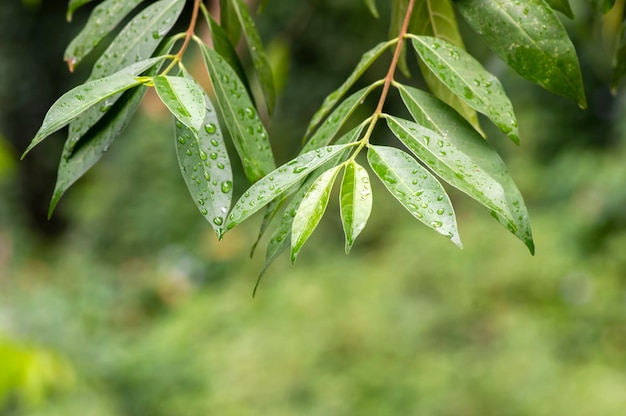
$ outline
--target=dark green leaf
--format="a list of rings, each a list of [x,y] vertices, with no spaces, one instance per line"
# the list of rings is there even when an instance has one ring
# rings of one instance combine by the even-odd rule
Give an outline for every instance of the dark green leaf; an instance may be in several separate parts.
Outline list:
[[[335,145],[314,150],[297,157],[268,174],[250,187],[237,202],[228,217],[227,231],[228,230],[239,224],[262,208],[277,197],[287,191],[289,187],[297,183],[315,169],[347,148],[347,145]]]
[[[379,85],[379,83],[375,83],[356,92],[346,99],[336,108],[305,145],[302,151],[304,153],[309,151],[329,144],[345,123],[353,113],[373,89]]]
[[[272,113],[275,105],[276,97],[273,74],[266,55],[265,48],[257,31],[254,21],[250,15],[247,6],[243,0],[232,0],[232,5],[236,13],[242,28],[243,32],[253,64],[258,75],[259,81],[264,94],[268,112]]]
[[[202,128],[196,133],[180,122],[176,122],[176,146],[179,165],[187,187],[193,199],[201,213],[211,225],[220,239],[224,231],[225,219],[231,205],[233,186],[233,177],[230,163],[224,140],[213,105],[206,94],[202,94],[206,108]]]
[[[626,21],[624,21],[619,31],[612,63],[612,72],[611,85],[613,93],[615,93],[620,80],[626,73]]]
[[[372,14],[375,18],[379,18],[379,14],[376,5],[376,0],[364,0],[365,3],[368,8]]]
[[[449,107],[432,96],[410,87],[402,87],[401,91],[402,97],[413,116],[420,123],[426,120],[422,125],[388,116],[387,121],[390,128],[399,139],[423,162],[444,180],[476,200],[489,209],[499,222],[525,243],[532,252],[534,248],[528,215],[523,199],[497,152],[460,117]]]
[[[450,0],[424,0],[417,3],[413,12],[410,25],[411,33],[421,35],[432,36],[446,41],[462,49],[465,49],[461,35],[459,32],[457,23],[453,8]],[[420,67],[426,83],[433,94],[454,108],[480,132],[481,130],[477,115],[474,109],[465,103],[462,99],[443,84],[431,70],[426,66],[422,60],[419,60]]]
[[[206,105],[204,97],[204,92],[195,80],[186,77],[176,76],[161,75],[153,78],[154,87],[161,100],[175,117],[182,123],[197,134],[205,122]]]
[[[305,137],[308,137],[322,120],[328,115],[333,108],[339,101],[350,89],[358,79],[387,48],[397,42],[394,40],[381,43],[364,54],[354,70],[339,88],[327,96],[319,109],[312,118],[305,134]]]
[[[616,0],[601,0],[603,12],[606,13],[608,13],[614,6],[616,2]]]
[[[241,37],[241,26],[237,15],[234,8],[234,0],[220,0],[220,23],[227,35],[230,40],[231,44],[236,46],[239,42]]]
[[[236,149],[241,158],[246,175],[251,182],[255,182],[274,169],[275,164],[267,132],[256,111],[245,88],[232,68],[213,50],[203,47],[202,50],[206,65],[215,91],[217,102],[221,110],[223,117]]]
[[[99,44],[102,39],[106,36],[143,0],[106,0],[102,3],[94,8],[84,28],[71,42],[65,51],[64,58],[68,65],[71,72],[93,48]]]
[[[346,253],[349,253],[357,237],[364,228],[368,220],[371,213],[373,199],[369,177],[366,170],[360,165],[354,161],[350,161],[346,166],[341,186],[340,207],[343,228],[346,237],[345,248]]]
[[[297,210],[293,220],[291,242],[292,247],[291,252],[291,263],[294,264],[298,254],[304,244],[315,230],[325,211],[327,206],[332,188],[339,170],[341,166],[336,166],[323,173],[312,185],[306,193]]]
[[[415,48],[423,61],[436,76],[450,89],[474,109],[484,114],[516,143],[519,144],[518,128],[512,105],[501,84],[497,78],[485,70],[479,62],[465,51],[440,39],[426,36],[411,36]]]
[[[470,25],[481,34],[490,48],[520,75],[552,92],[561,94],[574,100],[582,107],[586,108],[586,101],[579,64],[575,49],[564,28],[552,9],[542,0],[529,0],[521,2],[516,0],[458,0],[456,5]]]
[[[569,0],[546,0],[546,3],[553,9],[558,11],[562,13],[571,19],[573,19],[574,15],[569,3]]]
[[[389,39],[396,39],[399,35],[401,31],[408,8],[409,0],[392,0],[391,9],[391,18],[389,32]],[[398,61],[398,67],[403,74],[409,79],[411,75],[408,67],[406,55],[406,46],[403,44]]]
[[[66,13],[66,18],[68,22],[72,20],[73,14],[77,9],[90,2],[94,0],[69,0],[67,14]]]
[[[370,146],[367,154],[369,163],[373,170],[389,191],[415,218],[439,233],[451,239],[458,247],[462,247],[458,232],[454,211],[448,196],[444,189],[435,177],[431,174],[412,157],[408,154],[396,148],[380,146]]]

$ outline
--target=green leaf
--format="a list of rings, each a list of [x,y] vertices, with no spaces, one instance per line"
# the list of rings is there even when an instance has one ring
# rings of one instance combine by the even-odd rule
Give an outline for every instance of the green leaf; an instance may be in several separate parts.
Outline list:
[[[47,137],[69,123],[82,113],[108,98],[142,83],[134,74],[141,73],[160,60],[158,57],[149,60],[137,63],[117,73],[105,78],[94,80],[78,86],[61,96],[49,109],[40,128],[22,157],[28,153],[31,149]],[[101,112],[105,112],[109,109],[103,107]]]
[[[517,123],[511,102],[504,91],[500,82],[497,78],[485,70],[479,62],[465,51],[440,39],[424,36],[411,36],[413,45],[424,62],[445,85],[474,109],[484,114],[517,144],[519,144]]]
[[[230,40],[231,44],[237,46],[240,40],[242,29],[237,15],[234,8],[234,0],[220,0],[220,23]]]
[[[71,42],[65,51],[64,59],[67,63],[71,72],[93,48],[99,44],[104,37],[105,37],[143,0],[106,0],[102,3],[94,8],[84,28]]]
[[[208,220],[220,239],[223,234],[226,216],[231,206],[233,187],[233,177],[230,162],[223,137],[213,105],[206,94],[202,94],[206,109],[203,127],[196,132],[179,122],[176,123],[176,146],[179,165],[184,179],[188,189],[201,214]]]
[[[390,46],[396,43],[397,39],[392,41],[384,42],[379,44],[364,54],[354,70],[339,88],[327,96],[319,110],[313,115],[304,137],[308,137],[318,125],[330,112],[339,101],[350,89],[358,79],[384,51]]]
[[[364,228],[368,220],[371,213],[373,199],[369,177],[366,170],[360,165],[354,161],[350,161],[346,166],[341,186],[340,199],[340,208],[343,228],[346,238],[345,249],[346,253],[350,252],[355,240]]]
[[[615,95],[619,82],[626,73],[626,22],[625,20],[620,28],[612,61],[612,67],[611,88]]]
[[[266,55],[265,48],[257,31],[256,26],[248,11],[247,5],[241,0],[232,0],[232,5],[240,22],[252,61],[258,76],[261,87],[263,91],[269,114],[272,114],[275,105],[276,97],[273,74]]]
[[[495,150],[479,135],[452,109],[432,96],[413,88],[402,86],[401,95],[411,113],[419,124],[387,116],[387,123],[394,134],[424,163],[436,174],[450,184],[476,200],[489,209],[495,218],[528,246],[532,253],[534,248],[528,213],[522,197],[502,160]]]
[[[401,31],[408,8],[409,0],[392,0],[391,9],[391,18],[389,32],[389,39],[396,39],[399,35]],[[398,67],[405,77],[410,78],[411,76],[407,63],[406,52],[406,46],[403,44],[398,61]]]
[[[236,149],[241,159],[246,176],[251,182],[255,182],[274,169],[275,164],[267,132],[256,111],[245,88],[232,68],[215,51],[202,47],[203,54],[209,75],[215,91],[217,102],[221,110],[223,117]]]
[[[87,134],[73,152],[67,150],[68,142],[66,142],[59,166],[56,183],[49,209],[49,217],[51,216],[60,199],[68,189],[94,165],[107,151],[123,129],[128,125],[147,90],[147,87],[140,86],[123,94],[107,113]]]
[[[354,112],[358,108],[373,89],[377,87],[381,83],[375,83],[356,92],[342,102],[331,114],[327,119],[319,128],[303,148],[302,153],[324,146],[329,144],[345,123]]]
[[[334,145],[311,151],[295,158],[271,172],[254,184],[241,196],[228,216],[227,230],[228,230],[239,224],[262,208],[277,197],[287,191],[289,187],[297,183],[315,169],[347,148],[349,146],[343,145]]]
[[[204,92],[195,80],[186,77],[176,76],[161,75],[153,78],[154,88],[161,100],[175,117],[182,123],[197,134],[203,125],[205,120],[206,106],[204,96]]]
[[[601,0],[601,3],[602,9],[604,13],[608,13],[614,6],[616,2],[616,0]]]
[[[558,11],[562,13],[571,19],[574,19],[574,15],[568,0],[546,0],[546,3],[553,9]]]
[[[484,39],[491,49],[520,75],[552,92],[571,98],[583,108],[587,106],[579,64],[575,49],[562,24],[551,8],[542,0],[529,0],[522,2],[514,0],[460,0],[455,3],[467,21]]]
[[[94,0],[69,0],[67,14],[66,13],[66,18],[68,22],[72,20],[73,15],[74,11],[86,4]]]
[[[370,166],[389,191],[413,216],[426,225],[441,234],[451,239],[453,243],[462,249],[462,244],[459,237],[454,211],[448,196],[444,189],[435,177],[431,174],[412,157],[403,151],[390,147],[370,145],[367,155]]]
[[[96,62],[90,76],[89,80],[105,77],[134,63],[148,58],[153,54],[160,43],[164,34],[170,30],[176,21],[185,4],[185,0],[161,0],[149,6],[131,20],[122,30]],[[105,113],[98,108],[93,108],[82,115],[70,124],[68,139],[70,143],[68,151],[72,151],[73,147],[80,139]],[[120,96],[115,96],[108,99],[105,107],[110,107]]]
[[[295,264],[297,256],[304,244],[312,234],[322,217],[326,209],[334,182],[341,166],[336,166],[323,173],[312,185],[307,191],[296,212],[293,222],[291,240],[291,264]]]
[[[410,24],[410,32],[419,35],[433,36],[446,41],[462,49],[465,49],[463,41],[458,28],[457,22],[452,5],[450,0],[424,0],[417,3],[413,12]],[[432,71],[426,66],[422,60],[419,60],[419,64],[426,83],[433,94],[454,108],[467,120],[473,125],[475,129],[483,134],[479,123],[477,114],[473,108],[468,105],[459,97],[442,83]]]
[[[365,3],[368,8],[373,16],[376,18],[379,18],[379,14],[376,5],[376,0],[364,0]]]

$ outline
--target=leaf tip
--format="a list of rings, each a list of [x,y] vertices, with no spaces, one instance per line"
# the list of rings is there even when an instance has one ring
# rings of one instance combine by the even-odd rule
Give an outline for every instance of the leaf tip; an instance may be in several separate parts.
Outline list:
[[[73,56],[71,57],[67,57],[64,59],[68,66],[68,69],[70,73],[73,73],[75,68],[75,66],[77,63],[77,58]]]

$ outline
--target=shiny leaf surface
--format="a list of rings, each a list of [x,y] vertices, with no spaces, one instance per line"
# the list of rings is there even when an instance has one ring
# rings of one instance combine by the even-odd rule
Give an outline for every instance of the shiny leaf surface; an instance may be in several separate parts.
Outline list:
[[[340,197],[340,208],[343,227],[346,239],[345,246],[346,253],[350,252],[355,240],[364,228],[368,220],[371,213],[373,198],[369,176],[366,170],[360,165],[354,161],[350,161],[346,166],[341,186]]]
[[[182,123],[189,128],[196,134],[205,123],[206,103],[205,104],[204,92],[195,80],[186,77],[176,76],[161,75],[153,78],[154,88],[161,100],[175,117]]]

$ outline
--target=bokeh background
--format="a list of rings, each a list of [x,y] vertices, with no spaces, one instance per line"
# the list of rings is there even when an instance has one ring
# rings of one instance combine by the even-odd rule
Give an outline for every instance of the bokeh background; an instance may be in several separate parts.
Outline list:
[[[161,106],[148,96],[134,122],[97,166],[67,193],[50,222],[45,218],[64,135],[52,136],[22,161],[17,161],[54,99],[88,75],[88,64],[71,76],[62,62],[63,49],[87,18],[90,6],[80,10],[71,24],[64,22],[66,0],[27,1],[9,0],[0,4],[0,374],[0,415],[22,416],[349,415],[569,415],[623,415],[626,402],[626,89],[611,96],[608,86],[610,26],[591,17],[585,1],[573,1],[578,20],[566,23],[579,51],[590,107],[582,111],[573,103],[543,91],[509,71],[462,24],[470,50],[502,79],[518,114],[523,143],[518,149],[482,120],[490,141],[501,152],[529,207],[537,249],[534,257],[477,203],[451,190],[465,249],[459,251],[448,240],[420,225],[376,183],[373,217],[349,256],[343,255],[343,238],[336,199],[293,268],[283,256],[269,270],[255,299],[250,296],[264,256],[247,259],[260,219],[254,218],[218,242],[189,197],[176,163],[171,122]],[[350,72],[362,53],[387,36],[387,2],[378,2],[382,18],[373,19],[360,0],[271,0],[257,22],[273,59],[282,93],[270,130],[278,160],[284,162],[296,154],[308,120],[321,102]],[[364,75],[362,86],[381,77],[388,61],[383,60]],[[401,112],[397,97],[390,100],[388,112]],[[422,85],[413,61],[413,85]],[[390,139],[381,129],[376,140]]]

